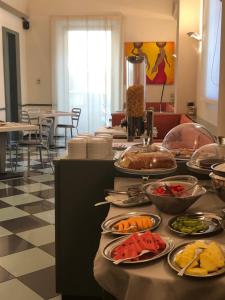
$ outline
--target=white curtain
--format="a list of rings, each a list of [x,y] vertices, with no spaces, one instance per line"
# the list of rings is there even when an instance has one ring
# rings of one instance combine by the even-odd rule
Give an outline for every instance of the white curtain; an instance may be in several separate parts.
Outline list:
[[[219,88],[220,58],[221,36],[221,22],[222,2],[219,0],[205,0],[203,3],[203,30],[202,53],[202,69],[204,76],[202,80],[203,85],[202,90],[203,95],[206,100],[218,100]]]
[[[83,16],[76,17],[53,17],[51,29],[52,43],[52,64],[53,108],[62,111],[70,111],[74,107],[78,107],[82,109],[79,125],[79,132],[93,132],[99,127],[107,125],[113,111],[120,110],[122,105],[122,59],[123,55],[122,38],[122,16]],[[65,117],[63,122],[66,122]]]

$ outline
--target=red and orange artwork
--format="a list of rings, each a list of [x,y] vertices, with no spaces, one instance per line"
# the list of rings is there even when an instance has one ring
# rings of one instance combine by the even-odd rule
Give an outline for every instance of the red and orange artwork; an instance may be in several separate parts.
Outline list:
[[[136,55],[140,55],[145,57],[146,65],[146,84],[174,84],[174,56],[173,58],[174,50],[174,42],[158,41],[160,42],[125,42],[125,56]]]

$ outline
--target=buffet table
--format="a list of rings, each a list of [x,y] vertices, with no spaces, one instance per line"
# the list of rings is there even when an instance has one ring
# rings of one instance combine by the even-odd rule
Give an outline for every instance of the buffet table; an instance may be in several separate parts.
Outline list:
[[[167,256],[151,262],[132,265],[115,265],[110,261],[106,260],[101,254],[103,248],[113,239],[117,237],[110,234],[103,234],[100,241],[100,245],[94,261],[94,275],[96,280],[102,288],[114,296],[117,300],[135,300],[139,299],[144,300],[188,300],[201,299],[220,300],[225,299],[225,275],[212,278],[196,278],[184,276],[182,277],[177,276],[176,272],[170,268],[167,262]],[[161,235],[170,237],[175,241],[175,246],[185,241],[190,241],[194,238],[186,237],[181,237],[172,233],[167,226],[168,221],[172,216],[158,211],[156,207],[152,205],[128,208],[119,208],[111,205],[107,218],[132,211],[139,211],[150,212],[162,216],[162,224],[155,230]],[[200,198],[187,212],[195,212],[199,211],[219,213],[225,207],[225,203],[220,200],[216,195],[209,192]],[[217,241],[221,243],[225,243],[225,235],[223,231],[215,235],[203,238]]]

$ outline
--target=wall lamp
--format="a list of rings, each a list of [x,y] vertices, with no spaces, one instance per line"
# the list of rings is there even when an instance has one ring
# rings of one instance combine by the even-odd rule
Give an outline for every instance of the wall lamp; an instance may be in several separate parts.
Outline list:
[[[188,32],[187,34],[189,37],[197,40],[200,41],[202,40],[202,38],[199,33],[195,32]]]

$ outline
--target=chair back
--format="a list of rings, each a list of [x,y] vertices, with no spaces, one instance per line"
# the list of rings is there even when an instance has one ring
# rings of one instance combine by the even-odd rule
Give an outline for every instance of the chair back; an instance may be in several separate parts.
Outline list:
[[[20,116],[20,122],[22,123],[31,124],[30,116],[28,112],[26,111],[21,111]]]
[[[49,118],[41,118],[39,126],[40,126],[40,140],[47,148],[49,145],[50,136],[52,125],[53,127],[53,119]]]
[[[73,112],[74,114],[72,117],[72,121],[73,127],[74,125],[76,129],[78,126],[80,116],[81,112],[81,109],[79,108],[73,108],[72,110],[72,114]]]

